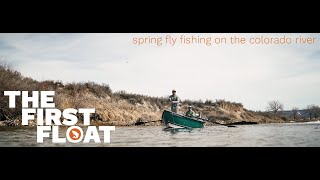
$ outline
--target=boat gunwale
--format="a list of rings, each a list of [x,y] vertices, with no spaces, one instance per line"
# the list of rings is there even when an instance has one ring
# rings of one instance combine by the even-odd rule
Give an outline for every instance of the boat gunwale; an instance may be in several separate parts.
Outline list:
[[[180,114],[167,110],[164,110],[163,114],[162,112],[162,118],[163,120],[163,115],[165,111],[167,111],[174,115],[186,118],[194,121],[198,121],[201,122],[206,123],[207,121],[201,119],[197,119],[192,117],[190,117]]]

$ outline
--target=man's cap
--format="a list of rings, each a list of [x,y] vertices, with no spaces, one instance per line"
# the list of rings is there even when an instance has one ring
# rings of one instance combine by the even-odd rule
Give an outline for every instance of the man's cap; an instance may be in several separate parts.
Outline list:
[[[173,88],[172,92],[176,92],[175,88],[174,90]]]

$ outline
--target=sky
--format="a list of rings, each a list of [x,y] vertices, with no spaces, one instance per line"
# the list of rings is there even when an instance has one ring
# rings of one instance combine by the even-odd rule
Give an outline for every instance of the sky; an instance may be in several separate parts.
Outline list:
[[[72,82],[84,82],[91,81],[109,84],[113,91],[125,90],[127,92],[161,97],[170,95],[172,89],[176,89],[178,96],[182,99],[200,100],[212,99],[210,100],[223,99],[229,101],[242,103],[246,109],[265,111],[269,101],[278,100],[284,104],[284,109],[289,110],[295,107],[302,109],[311,104],[320,105],[320,53],[319,34],[218,34],[214,33],[206,34],[192,34],[188,33],[180,34],[147,34],[143,33],[111,34],[100,33],[96,34],[69,33],[53,34],[44,33],[28,34],[0,34],[0,60],[5,60],[24,75],[40,81],[45,80],[60,80],[65,83]],[[292,39],[292,43],[284,45],[274,44],[249,44],[230,44],[229,38],[235,36],[248,39],[253,38],[280,38],[284,37]],[[186,37],[227,38],[227,44],[214,44],[213,38],[209,47],[205,43],[183,44],[179,43],[181,34]],[[139,45],[134,43],[133,38],[162,38],[162,45],[158,46],[156,42],[147,42]],[[304,37],[316,38],[314,44],[294,44],[295,37]],[[165,37],[177,37],[176,45],[165,44]]]

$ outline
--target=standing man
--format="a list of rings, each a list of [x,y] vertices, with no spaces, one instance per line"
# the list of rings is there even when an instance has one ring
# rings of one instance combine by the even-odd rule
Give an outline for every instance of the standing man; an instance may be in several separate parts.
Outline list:
[[[173,89],[172,91],[172,95],[169,96],[169,100],[171,103],[171,111],[177,113],[178,113],[178,105],[180,100],[178,96],[176,94],[176,90]]]

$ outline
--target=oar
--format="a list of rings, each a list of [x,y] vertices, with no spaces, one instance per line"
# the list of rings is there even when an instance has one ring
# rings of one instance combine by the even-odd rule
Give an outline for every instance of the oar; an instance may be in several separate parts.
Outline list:
[[[200,114],[199,112],[198,117],[194,117],[202,120],[205,121],[207,121],[208,123],[208,119],[206,118],[202,118]],[[232,125],[222,124],[215,122],[217,124],[229,127],[236,127],[238,126]]]
[[[238,126],[232,125],[222,124],[215,122],[217,124],[229,127],[236,127]],[[198,118],[208,122],[208,119],[206,118],[202,118],[198,117]]]

